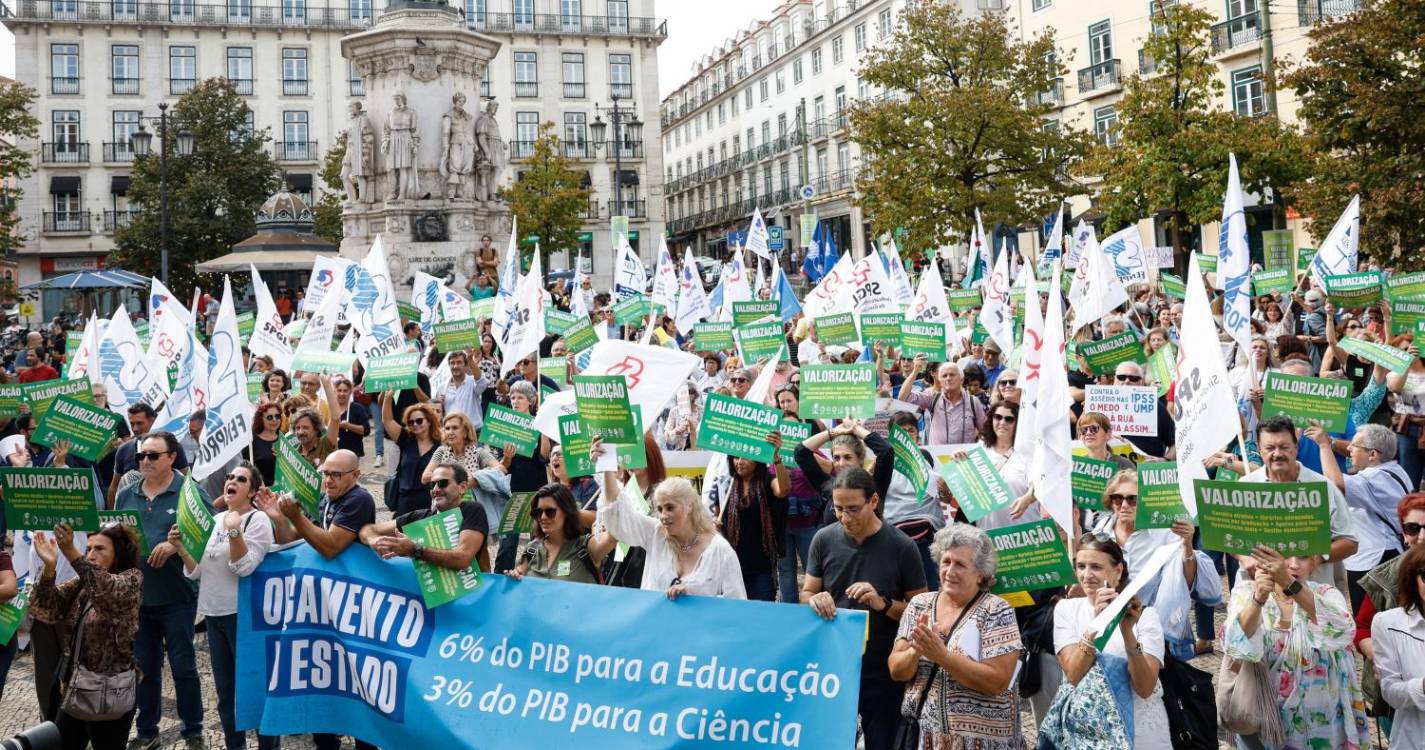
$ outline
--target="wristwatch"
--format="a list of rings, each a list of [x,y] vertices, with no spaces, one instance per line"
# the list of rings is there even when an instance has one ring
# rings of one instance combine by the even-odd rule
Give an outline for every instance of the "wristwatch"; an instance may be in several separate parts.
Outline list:
[[[877,611],[880,614],[884,615],[888,613],[892,606],[892,601],[887,597],[883,597],[883,601],[885,602],[885,606]]]
[[[425,550],[425,546],[420,543],[415,543],[411,558],[418,560],[423,560]]]
[[[224,532],[224,536],[229,540],[241,537],[243,532],[239,529],[226,529]]]
[[[1300,580],[1293,580],[1293,582],[1284,588],[1283,591],[1288,597],[1293,597],[1303,589],[1303,585]]]

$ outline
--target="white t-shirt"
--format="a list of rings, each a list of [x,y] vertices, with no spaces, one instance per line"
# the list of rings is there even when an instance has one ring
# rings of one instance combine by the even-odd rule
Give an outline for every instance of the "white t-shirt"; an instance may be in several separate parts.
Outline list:
[[[621,492],[617,501],[609,502],[602,496],[598,503],[598,522],[604,525],[615,538],[626,544],[643,548],[646,552],[641,589],[664,593],[678,576],[676,555],[661,530],[661,524],[653,518],[635,511],[626,493]],[[681,584],[690,594],[738,599],[747,599],[740,567],[735,551],[721,535],[714,533],[711,540],[702,553],[695,567],[689,574],[681,576]]]
[[[1160,680],[1148,698],[1143,698],[1133,691],[1134,746],[1141,748],[1171,748],[1166,711],[1162,698],[1162,689]],[[1059,601],[1054,610],[1054,642],[1056,654],[1078,642],[1094,617],[1093,607],[1086,596]],[[1161,664],[1164,659],[1164,639],[1158,613],[1151,607],[1145,607],[1133,631],[1145,655],[1153,657]],[[1127,655],[1120,630],[1117,628],[1102,652],[1126,659]]]

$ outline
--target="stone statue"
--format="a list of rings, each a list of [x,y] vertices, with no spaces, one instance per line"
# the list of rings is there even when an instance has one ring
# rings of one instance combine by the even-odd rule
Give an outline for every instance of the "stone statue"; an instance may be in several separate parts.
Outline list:
[[[442,117],[441,130],[441,158],[438,170],[445,181],[444,189],[446,199],[470,199],[474,190],[471,182],[474,164],[474,135],[471,115],[463,108],[467,100],[465,94],[456,92],[452,97],[452,108]]]
[[[415,112],[407,106],[406,96],[398,91],[393,98],[394,106],[388,116],[383,132],[382,152],[387,155],[386,170],[391,176],[392,183],[387,195],[387,201],[417,198],[418,182],[416,158],[420,140],[417,130],[417,117]]]
[[[498,124],[494,116],[499,106],[496,101],[491,100],[475,122],[475,134],[476,144],[479,150],[479,159],[476,170],[476,179],[475,200],[486,203],[495,200],[496,188],[500,173],[505,164],[505,144],[500,138]]]
[[[360,101],[352,101],[349,105],[350,123],[346,132],[346,145],[341,167],[341,178],[345,188],[347,203],[371,203],[373,196],[371,186],[376,173],[375,162],[375,131],[369,119],[364,112]]]

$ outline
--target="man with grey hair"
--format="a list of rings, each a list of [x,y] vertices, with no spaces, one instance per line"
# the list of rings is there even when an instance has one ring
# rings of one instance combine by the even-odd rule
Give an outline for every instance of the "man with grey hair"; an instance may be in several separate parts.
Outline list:
[[[912,404],[925,413],[926,427],[921,436],[924,445],[939,445],[975,442],[989,412],[978,398],[968,395],[963,388],[963,373],[955,361],[941,363],[935,371],[935,388],[913,393],[914,378],[908,377],[902,385],[898,398]],[[922,353],[915,357],[915,372],[920,372],[926,366],[927,358]]]
[[[1148,456],[1169,459],[1175,458],[1175,424],[1167,407],[1166,398],[1158,397],[1156,403],[1156,435],[1123,435],[1127,440]],[[1128,361],[1117,364],[1114,376],[1114,386],[1145,386],[1145,373],[1142,366],[1136,362]]]
[[[1378,565],[1402,553],[1402,533],[1398,520],[1397,508],[1409,489],[1409,476],[1396,460],[1397,444],[1395,433],[1381,425],[1367,424],[1357,428],[1347,447],[1351,464],[1351,473],[1343,474],[1335,461],[1326,461],[1322,474],[1343,492],[1352,517],[1354,533],[1359,543],[1358,552],[1344,560],[1353,608],[1359,608],[1365,596],[1357,581]],[[1331,438],[1319,427],[1312,426],[1305,434],[1327,451]]]

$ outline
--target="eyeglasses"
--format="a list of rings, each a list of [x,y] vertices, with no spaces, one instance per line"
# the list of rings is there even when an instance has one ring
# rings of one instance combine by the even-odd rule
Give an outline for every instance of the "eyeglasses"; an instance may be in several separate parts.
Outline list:
[[[274,413],[264,414],[264,420],[273,421],[279,421],[282,415]]]
[[[533,506],[530,510],[531,517],[537,520],[541,518],[548,518],[552,520],[558,512],[557,508]]]
[[[337,479],[347,474],[353,473],[358,470],[354,469],[352,470],[325,470],[321,472],[324,477],[330,479]]]
[[[856,506],[839,506],[833,504],[834,513],[839,516],[848,515],[858,515],[863,509],[867,507],[867,504],[864,504]]]
[[[157,452],[139,452],[135,453],[137,461],[156,461],[160,456],[168,455],[171,451],[161,451]]]
[[[1107,495],[1106,499],[1110,503],[1114,504],[1125,503],[1136,505],[1138,497],[1136,494],[1120,494],[1114,493]]]
[[[426,419],[422,417],[413,417],[408,422],[408,426],[414,426],[423,425],[427,423]]]
[[[1097,425],[1082,425],[1078,429],[1079,433],[1085,435],[1092,435],[1097,434],[1104,429]]]
[[[1013,415],[1001,414],[992,414],[992,420],[1011,424],[1016,422],[1017,417]]]
[[[1412,537],[1418,536],[1425,527],[1425,525],[1411,522],[1406,522],[1401,525],[1405,536]]]
[[[750,382],[748,378],[744,377],[733,377],[729,378],[729,382],[744,382],[742,383]]]
[[[1119,381],[1130,382],[1142,382],[1143,377],[1139,375],[1125,374],[1116,374],[1115,379]]]
[[[450,485],[453,480],[449,479],[437,479],[432,482],[432,485],[437,488],[444,489]]]
[[[237,481],[243,483],[250,483],[250,478],[243,474],[230,473],[225,476],[224,481]]]
[[[1006,379],[1002,378],[997,381],[997,385],[1001,387],[1017,387],[1017,379]]]
[[[1358,330],[1362,328],[1361,324],[1354,323],[1350,323],[1345,326],[1346,331],[1353,330]]]

